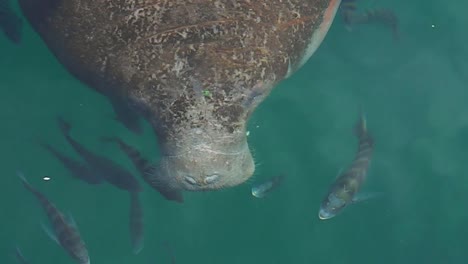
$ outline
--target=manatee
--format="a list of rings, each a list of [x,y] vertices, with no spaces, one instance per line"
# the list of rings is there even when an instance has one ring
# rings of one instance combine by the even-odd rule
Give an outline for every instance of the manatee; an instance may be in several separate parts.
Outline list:
[[[278,83],[289,76],[303,65],[317,49],[324,38],[335,16],[340,0],[92,0],[19,0],[21,9],[29,22],[61,64],[75,77],[102,94],[119,98],[144,117],[152,126],[157,137],[161,158],[147,171],[150,185],[176,191],[209,191],[232,187],[243,183],[253,175],[256,167],[246,139],[246,124],[252,113]]]

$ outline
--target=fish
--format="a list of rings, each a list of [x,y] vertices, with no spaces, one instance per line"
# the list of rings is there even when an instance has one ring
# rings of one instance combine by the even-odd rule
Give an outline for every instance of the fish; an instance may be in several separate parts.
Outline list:
[[[53,240],[58,244],[75,260],[80,264],[90,264],[90,260],[86,246],[80,235],[79,231],[75,222],[71,216],[67,218],[53,203],[48,200],[48,198],[28,183],[24,175],[21,171],[17,171],[17,175],[20,179],[24,187],[35,196],[45,211],[48,218],[52,226],[53,231],[43,225],[43,228],[52,240]]]
[[[144,229],[143,214],[143,210],[140,201],[138,192],[131,192],[130,195],[131,202],[130,203],[129,225],[132,249],[134,254],[138,254],[143,249],[144,245]]]
[[[338,175],[334,183],[330,187],[325,197],[322,201],[319,211],[319,218],[322,220],[333,218],[349,205],[372,197],[368,196],[363,199],[359,199],[358,193],[366,179],[374,148],[374,141],[367,129],[367,123],[364,114],[361,112],[359,120],[356,126],[355,132],[359,142],[358,149],[354,159],[350,166],[346,170],[342,170]]]
[[[15,256],[18,262],[18,263],[25,264],[29,264],[29,261],[27,261],[22,252],[18,246],[16,246],[15,249]]]
[[[79,179],[89,184],[95,185],[96,184],[101,184],[104,180],[100,175],[96,173],[87,165],[73,159],[60,152],[54,148],[50,145],[45,143],[40,143],[41,146],[49,152],[64,165],[71,174],[75,178]]]
[[[139,183],[130,172],[121,166],[107,158],[101,156],[93,153],[75,140],[70,135],[71,125],[61,117],[57,117],[57,121],[62,133],[67,141],[81,157],[85,160],[92,170],[99,174],[104,180],[118,188],[124,190],[131,192],[137,192],[141,191],[141,187]]]
[[[378,8],[368,9],[363,12],[358,12],[357,9],[356,0],[342,0],[340,7],[341,15],[348,30],[351,30],[352,25],[359,24],[363,24],[380,23],[390,28],[392,31],[394,39],[399,39],[398,18],[392,10],[385,8]]]
[[[173,190],[168,187],[155,183],[153,178],[149,172],[152,166],[150,162],[144,158],[138,150],[134,147],[126,143],[122,139],[115,137],[101,137],[100,139],[102,142],[115,143],[118,145],[122,152],[124,152],[132,162],[139,173],[142,177],[148,184],[159,192],[165,199],[176,202],[183,203],[184,201],[183,197],[182,192],[177,190]]]
[[[12,43],[16,44],[20,44],[22,39],[23,20],[13,10],[11,6],[10,0],[0,0],[0,28],[4,34]]]
[[[265,182],[258,184],[254,185],[251,189],[251,192],[253,196],[259,198],[263,198],[269,193],[278,187],[282,182],[284,178],[284,175],[279,175],[274,177],[273,177]]]

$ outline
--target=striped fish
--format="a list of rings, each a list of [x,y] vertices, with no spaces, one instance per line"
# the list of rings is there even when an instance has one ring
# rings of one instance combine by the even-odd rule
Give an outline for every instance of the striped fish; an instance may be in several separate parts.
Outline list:
[[[90,151],[77,141],[71,137],[70,133],[71,131],[71,124],[66,121],[61,117],[57,117],[57,121],[62,133],[67,141],[73,148],[86,162],[91,170],[101,176],[104,180],[122,190],[133,192],[141,191],[141,187],[139,183],[131,173],[123,167],[107,158],[96,154]]]
[[[358,150],[353,162],[348,169],[343,172],[341,172],[336,180],[331,186],[326,196],[323,200],[319,212],[319,218],[323,220],[332,218],[342,211],[348,205],[359,201],[361,199],[356,195],[359,191],[366,178],[374,147],[374,143],[372,138],[367,129],[366,120],[362,112],[360,119],[356,127],[356,134],[359,140],[359,145]]]
[[[0,0],[0,29],[5,35],[9,40],[16,44],[20,44],[22,37],[22,32],[23,22],[21,18],[12,10],[11,4],[9,0]]]
[[[21,179],[22,183],[26,189],[35,195],[45,211],[48,218],[52,225],[53,231],[44,227],[44,229],[50,237],[54,240],[74,259],[80,264],[89,264],[90,262],[86,246],[81,238],[75,222],[71,217],[68,219],[57,209],[55,205],[50,202],[44,195],[29,184],[21,172],[17,172],[18,177]]]
[[[117,137],[102,137],[101,141],[105,142],[109,142],[118,144],[119,148],[127,155],[143,178],[149,185],[155,189],[164,197],[168,200],[175,201],[181,203],[184,201],[182,194],[180,191],[170,189],[155,181],[153,177],[149,177],[151,173],[148,173],[149,168],[151,168],[150,162],[145,159],[137,149],[124,142],[124,141]]]
[[[131,199],[130,206],[130,212],[129,216],[130,216],[129,222],[131,242],[132,248],[134,254],[138,254],[142,250],[144,246],[144,231],[143,212],[138,193],[133,191],[130,195]]]

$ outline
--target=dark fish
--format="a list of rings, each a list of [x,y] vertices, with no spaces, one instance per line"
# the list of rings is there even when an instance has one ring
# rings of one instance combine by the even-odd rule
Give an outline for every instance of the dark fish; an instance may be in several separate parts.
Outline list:
[[[84,181],[90,184],[99,184],[103,182],[103,178],[99,175],[91,170],[87,165],[68,157],[54,148],[48,144],[44,143],[40,143],[41,146],[47,150],[57,159],[69,170],[73,177]]]
[[[130,216],[129,222],[131,242],[132,248],[134,254],[138,254],[144,247],[144,231],[143,214],[143,210],[139,198],[139,193],[133,192],[129,194],[131,198],[130,207],[130,212],[129,216]]]
[[[124,142],[124,141],[117,137],[102,137],[101,141],[105,142],[109,142],[118,144],[119,148],[127,155],[143,178],[149,185],[155,189],[164,197],[168,200],[170,200],[182,203],[184,200],[181,191],[172,190],[169,188],[155,182],[153,177],[148,177],[151,175],[147,172],[151,167],[151,165],[141,154],[137,149]]]
[[[358,150],[353,162],[348,169],[343,172],[341,172],[336,180],[331,186],[326,196],[322,202],[319,212],[319,218],[323,220],[331,218],[335,216],[343,210],[347,206],[360,200],[356,195],[359,191],[366,178],[368,169],[370,164],[374,146],[374,142],[371,136],[368,132],[365,118],[362,113],[360,119],[356,127],[356,134],[359,140],[359,145]]]
[[[342,16],[346,26],[350,29],[352,25],[359,24],[363,24],[380,23],[388,27],[392,30],[393,35],[395,39],[399,39],[398,24],[398,19],[393,11],[389,9],[383,8],[379,8],[369,9],[364,12],[358,12],[356,5],[356,0],[342,0],[340,7]]]
[[[251,190],[252,195],[255,197],[259,198],[263,198],[269,193],[273,190],[277,188],[282,182],[284,178],[284,175],[281,175],[273,177],[265,182],[258,184],[254,185]]]
[[[11,41],[16,44],[20,44],[22,37],[22,33],[23,21],[13,10],[9,1],[10,0],[0,0],[0,28],[4,33],[7,38]]]
[[[66,250],[68,254],[80,264],[89,264],[90,262],[86,246],[81,238],[76,224],[72,218],[66,219],[64,215],[41,193],[29,184],[21,172],[17,172],[17,174],[21,180],[25,188],[35,195],[45,211],[50,222],[51,222],[53,230],[44,229],[52,239],[56,241],[62,248]]]
[[[29,264],[29,263],[26,259],[18,246],[16,246],[15,251],[15,256],[18,262],[18,263],[25,264]]]
[[[73,139],[70,135],[71,125],[63,119],[59,117],[57,120],[60,128],[63,134],[68,142],[74,149],[88,164],[91,169],[103,177],[106,181],[120,189],[129,191],[130,192],[134,192],[141,191],[141,187],[137,180],[133,176],[130,172],[125,169],[109,159],[95,154],[90,151]]]

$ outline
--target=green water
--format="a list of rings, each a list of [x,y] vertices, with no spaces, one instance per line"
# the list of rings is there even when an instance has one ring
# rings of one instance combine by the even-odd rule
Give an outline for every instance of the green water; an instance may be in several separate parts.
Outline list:
[[[98,136],[117,135],[136,146],[148,157],[157,158],[156,142],[148,125],[141,137],[133,134],[111,119],[113,112],[107,100],[72,78],[55,59],[35,32],[26,24],[22,45],[14,46],[0,35],[0,117],[3,125],[0,131],[2,188],[0,238],[0,263],[15,263],[13,249],[17,244],[31,263],[73,263],[66,253],[45,235],[39,224],[47,220],[33,196],[24,189],[14,173],[20,168],[32,184],[47,195],[63,211],[72,213],[87,244],[93,264],[131,264],[170,263],[170,255],[161,244],[167,240],[174,250],[177,263],[328,263],[468,263],[468,214],[464,195],[468,192],[467,167],[468,127],[468,36],[466,32],[468,3],[463,1],[408,1],[369,1],[368,5],[391,7],[396,12],[400,22],[401,39],[396,43],[387,29],[377,26],[362,26],[348,33],[338,17],[320,48],[302,69],[279,85],[256,111],[249,123],[249,142],[258,164],[254,181],[260,181],[283,172],[288,176],[280,188],[265,199],[255,199],[250,194],[250,183],[234,188],[211,193],[185,193],[185,204],[168,202],[146,184],[141,198],[145,212],[145,247],[138,256],[131,253],[128,226],[129,195],[109,185],[91,186],[74,179],[60,163],[36,144],[41,139],[77,158],[58,130],[54,117],[62,115],[73,124],[72,136],[91,149],[110,158],[136,173],[131,163],[114,145],[99,143]],[[318,220],[317,213],[322,197],[340,169],[349,164],[355,152],[356,140],[352,132],[360,104],[366,111],[369,129],[375,138],[375,154],[365,191],[385,193],[382,197],[349,207],[338,217],[325,221]],[[46,175],[52,178],[47,183],[41,179]]]

